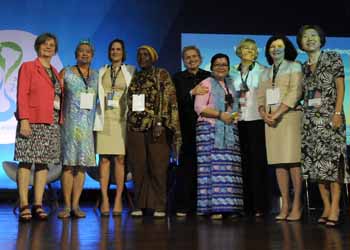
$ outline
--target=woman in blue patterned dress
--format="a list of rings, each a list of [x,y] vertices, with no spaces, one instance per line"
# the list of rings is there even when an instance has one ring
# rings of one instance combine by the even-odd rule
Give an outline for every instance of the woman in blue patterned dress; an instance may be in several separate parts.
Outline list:
[[[79,201],[83,188],[85,177],[85,167],[96,167],[94,143],[93,129],[96,107],[98,73],[90,68],[90,64],[93,57],[94,50],[92,44],[88,41],[84,40],[80,41],[75,51],[75,56],[77,61],[77,65],[65,68],[61,73],[61,76],[64,81],[64,85],[66,101],[63,109],[65,122],[62,128],[62,149],[63,171],[61,180],[64,198],[65,207],[58,215],[59,218],[66,218],[71,215],[78,218],[82,218],[87,215],[79,209]]]
[[[199,114],[196,133],[198,169],[198,195],[197,210],[198,214],[211,214],[211,219],[221,219],[224,213],[238,213],[242,211],[243,207],[243,188],[240,150],[238,132],[236,123],[238,118],[234,115],[238,110],[238,99],[233,96],[235,92],[233,83],[227,76],[230,68],[228,55],[223,54],[215,54],[211,60],[211,64],[212,76],[207,78],[200,83],[203,86],[208,88],[208,93],[203,95],[197,95],[195,102],[195,111]]]
[[[323,204],[323,213],[317,222],[324,223],[329,226],[334,226],[338,223],[339,217],[339,205],[341,190],[341,184],[348,180],[348,168],[346,154],[346,149],[345,116],[343,108],[343,104],[345,88],[344,83],[344,66],[341,57],[337,52],[329,51],[321,51],[326,39],[324,33],[321,28],[315,25],[305,25],[300,30],[297,37],[297,41],[300,48],[308,54],[308,61],[304,63],[303,68],[304,77],[303,80],[304,104],[304,111],[302,137],[302,169],[305,175],[310,179],[319,183],[319,188]]]

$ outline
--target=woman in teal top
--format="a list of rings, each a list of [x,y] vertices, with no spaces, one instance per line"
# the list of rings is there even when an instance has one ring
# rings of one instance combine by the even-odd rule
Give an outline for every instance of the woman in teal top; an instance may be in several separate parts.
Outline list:
[[[62,78],[64,81],[64,86],[66,101],[63,110],[65,123],[62,127],[62,158],[63,162],[62,185],[65,207],[58,215],[59,218],[66,218],[72,215],[81,219],[86,216],[84,212],[79,209],[79,201],[83,188],[85,177],[85,167],[92,167],[96,166],[93,132],[93,128],[96,108],[98,73],[90,68],[90,64],[93,57],[94,51],[92,45],[89,41],[80,41],[76,49],[75,54],[77,65],[65,68],[61,73]]]

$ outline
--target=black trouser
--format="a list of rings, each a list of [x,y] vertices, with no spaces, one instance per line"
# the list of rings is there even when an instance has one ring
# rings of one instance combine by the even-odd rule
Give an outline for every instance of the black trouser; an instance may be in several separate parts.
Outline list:
[[[251,214],[258,211],[262,212],[266,211],[268,202],[268,192],[270,192],[267,182],[268,169],[265,142],[265,127],[263,120],[257,120],[253,121],[242,121],[238,123],[242,160],[243,180],[245,213]]]
[[[197,158],[196,153],[194,148],[193,150],[181,151],[179,165],[176,171],[176,175],[175,198],[175,208],[177,212],[183,212],[187,213],[196,211],[197,195]]]

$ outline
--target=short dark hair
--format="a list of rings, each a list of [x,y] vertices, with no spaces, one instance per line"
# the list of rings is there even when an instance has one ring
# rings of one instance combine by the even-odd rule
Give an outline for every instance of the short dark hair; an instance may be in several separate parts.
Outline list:
[[[302,46],[302,38],[305,31],[311,29],[315,29],[318,34],[320,38],[320,42],[321,46],[320,45],[321,49],[325,44],[326,42],[326,38],[325,33],[321,27],[317,25],[303,25],[299,30],[297,36],[297,43],[299,48],[304,51],[304,50]]]
[[[55,44],[55,53],[59,52],[58,51],[58,42],[57,38],[54,34],[46,32],[47,33],[40,34],[36,39],[34,44],[34,48],[37,54],[39,54],[39,50],[41,45],[45,43],[47,40],[52,39],[54,40]]]
[[[211,59],[210,71],[211,70],[213,70],[213,67],[216,60],[220,58],[226,58],[228,64],[228,68],[230,68],[230,61],[229,57],[225,54],[221,53],[218,53],[214,55]]]
[[[125,45],[123,40],[117,38],[117,39],[112,40],[109,44],[108,47],[108,58],[111,62],[112,61],[110,56],[110,52],[112,47],[114,43],[119,43],[121,45],[123,54],[122,58],[122,62],[124,62],[126,59],[126,52]]]
[[[297,51],[292,43],[286,36],[282,35],[272,35],[268,40],[265,47],[265,56],[270,66],[271,65],[273,64],[273,60],[271,56],[270,57],[269,49],[272,43],[277,40],[281,39],[283,42],[285,46],[285,55],[284,59],[291,61],[294,61],[296,58],[298,54]]]
[[[189,50],[195,50],[202,61],[202,57],[200,51],[196,46],[192,45],[188,46],[185,46],[182,50],[182,59],[184,59],[184,54]]]

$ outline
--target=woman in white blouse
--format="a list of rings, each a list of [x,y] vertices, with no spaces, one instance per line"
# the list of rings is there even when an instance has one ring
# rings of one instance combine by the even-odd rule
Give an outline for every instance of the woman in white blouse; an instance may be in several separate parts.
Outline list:
[[[240,42],[236,49],[236,54],[241,60],[240,64],[235,67],[234,81],[235,89],[239,91],[239,101],[240,119],[238,123],[242,160],[243,178],[245,213],[254,215],[258,217],[263,215],[266,210],[267,199],[266,194],[267,163],[266,156],[265,139],[264,122],[259,113],[257,102],[257,90],[259,86],[259,80],[261,73],[267,68],[256,62],[258,51],[256,43],[254,40],[247,38]]]

